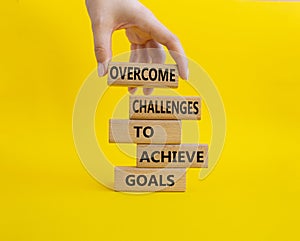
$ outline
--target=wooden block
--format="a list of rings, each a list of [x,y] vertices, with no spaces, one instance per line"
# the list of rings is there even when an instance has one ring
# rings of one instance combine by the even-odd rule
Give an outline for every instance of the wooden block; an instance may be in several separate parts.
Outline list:
[[[163,87],[178,88],[178,70],[177,65],[169,64],[161,64],[139,63],[117,62],[111,62],[108,67],[108,85],[123,86],[133,86],[156,87]]]
[[[186,170],[181,168],[165,168],[161,169],[155,168],[147,168],[125,167],[115,167],[114,188],[116,191],[131,192],[143,192],[172,191],[185,191],[186,185]]]
[[[130,103],[129,112],[130,119],[171,119],[194,120],[199,120],[201,117],[201,98],[197,96],[187,96],[183,97],[179,96],[130,96]]]
[[[181,121],[173,120],[164,120],[166,121],[152,120],[148,121],[142,120],[133,120],[111,119],[109,124],[109,142],[114,143],[114,142],[125,143],[168,143],[177,144],[181,142]]]
[[[186,168],[190,167],[197,168],[208,168],[208,144],[192,144],[170,145],[159,145],[155,144],[147,145],[143,145],[139,144],[137,147],[137,167],[141,167],[148,168],[146,167],[159,168],[168,167],[175,168]]]

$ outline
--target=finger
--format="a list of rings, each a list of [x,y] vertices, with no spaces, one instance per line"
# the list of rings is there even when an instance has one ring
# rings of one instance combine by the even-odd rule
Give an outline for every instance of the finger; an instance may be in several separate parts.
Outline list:
[[[158,42],[166,46],[168,49],[173,59],[174,59],[178,66],[179,74],[182,78],[187,80],[188,78],[188,63],[182,46],[180,42],[177,37],[168,30],[163,26],[153,26],[154,29],[157,28],[157,30],[153,30],[150,32],[154,32],[153,34],[153,38]]]
[[[173,40],[169,41],[171,42],[166,43],[166,47],[167,47],[172,57],[175,61],[177,63],[178,67],[179,74],[181,78],[187,80],[188,78],[189,73],[188,66],[188,62],[185,55],[184,51],[179,40],[175,37],[177,39]]]
[[[184,79],[188,79],[188,63],[182,46],[178,38],[172,33],[161,23],[160,23],[152,13],[146,9],[145,9],[144,13],[137,16],[136,20],[139,28],[148,33],[154,40],[167,47],[171,55],[177,64],[179,71],[179,75]]]
[[[133,62],[137,62],[137,49],[136,51],[137,47],[137,44],[131,44],[131,45],[130,60],[128,61],[135,63]]]
[[[149,55],[145,44],[141,45],[138,44],[137,47],[136,52],[137,50],[137,62],[142,63],[150,63],[151,61],[151,59]]]
[[[153,88],[143,88],[143,93],[146,95],[151,95],[153,91]]]
[[[134,94],[137,90],[137,88],[135,87],[128,87],[128,90],[130,94]]]
[[[163,48],[160,44],[153,40],[151,40],[147,42],[146,45],[148,53],[149,57],[150,56],[152,64],[153,63],[164,63],[165,61],[166,55],[165,57],[165,52]],[[153,88],[144,88],[143,91],[145,95],[149,95],[153,92]]]
[[[146,47],[146,45],[142,44],[144,45],[137,45],[137,49],[138,61],[140,63],[149,63],[151,62],[151,58],[148,51]],[[143,93],[146,95],[150,95],[153,91],[153,89],[151,88],[143,88]]]
[[[137,62],[138,59],[137,54],[137,45],[135,44],[131,44],[131,48],[130,59],[129,61],[134,63]],[[135,87],[128,87],[128,90],[130,94],[134,94],[136,92],[137,88]]]
[[[165,62],[165,58],[166,58],[165,52],[162,46],[157,42],[153,40],[151,40],[147,42],[146,45],[148,53],[149,57],[150,56],[152,63],[156,63],[163,64]]]
[[[96,57],[98,64],[98,75],[100,76],[104,76],[107,72],[107,67],[112,55],[111,47],[111,43],[112,29],[108,25],[102,24],[93,24],[92,29],[93,27],[94,41],[94,49]]]

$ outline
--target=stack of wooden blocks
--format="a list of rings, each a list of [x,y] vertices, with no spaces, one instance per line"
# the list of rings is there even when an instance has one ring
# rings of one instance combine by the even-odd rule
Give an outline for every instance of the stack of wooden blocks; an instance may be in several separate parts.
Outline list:
[[[109,143],[137,143],[137,148],[136,167],[121,166],[115,167],[114,187],[116,191],[133,192],[164,191],[186,191],[186,168],[204,168],[208,167],[208,144],[181,144],[181,120],[199,120],[201,117],[201,98],[197,96],[130,96],[129,120],[121,119],[111,119],[109,125]],[[164,64],[118,63],[110,63],[108,70],[108,84],[112,86],[139,86],[155,88],[156,87],[165,87],[178,88],[178,70],[176,65]]]

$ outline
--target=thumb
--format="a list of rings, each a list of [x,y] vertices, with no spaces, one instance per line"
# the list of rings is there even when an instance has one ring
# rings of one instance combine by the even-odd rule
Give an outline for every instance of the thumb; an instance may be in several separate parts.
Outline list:
[[[107,67],[112,55],[111,46],[112,28],[109,27],[104,24],[93,24],[94,44],[94,49],[96,57],[98,64],[98,74],[100,77],[105,75],[107,72]]]

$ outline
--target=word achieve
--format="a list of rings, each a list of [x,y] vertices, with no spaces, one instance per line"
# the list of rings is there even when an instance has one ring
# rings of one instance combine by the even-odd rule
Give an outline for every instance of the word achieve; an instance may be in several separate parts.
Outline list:
[[[177,65],[167,64],[155,64],[135,63],[115,62],[111,62],[108,67],[108,85],[125,86],[134,86],[157,87],[165,87],[178,88],[178,70]]]
[[[194,97],[168,96],[130,96],[130,106],[129,111],[130,119],[166,119],[199,120],[201,117],[201,97]]]
[[[186,178],[185,169],[181,168],[160,169],[156,168],[141,168],[120,166],[115,168],[114,190],[119,191],[134,191],[138,192],[159,191],[185,191],[186,185]]]
[[[151,120],[147,121],[143,120],[133,120],[111,119],[109,125],[109,142],[113,143],[117,142],[122,143],[164,143],[177,144],[181,142],[181,121],[175,120],[165,120],[167,121]]]
[[[157,167],[161,168],[165,167],[178,168],[176,167],[183,168],[191,167],[196,168],[208,168],[208,144],[182,144],[180,145],[137,145],[137,157],[136,161],[137,163],[137,167]]]

